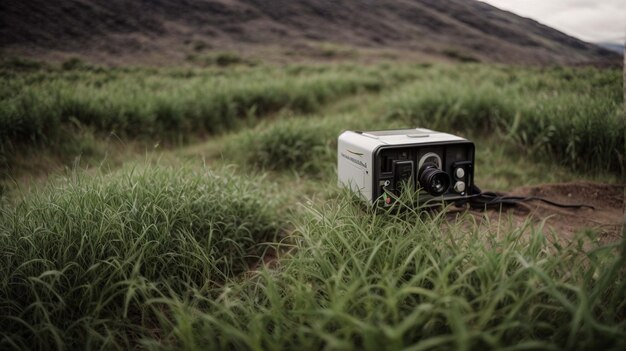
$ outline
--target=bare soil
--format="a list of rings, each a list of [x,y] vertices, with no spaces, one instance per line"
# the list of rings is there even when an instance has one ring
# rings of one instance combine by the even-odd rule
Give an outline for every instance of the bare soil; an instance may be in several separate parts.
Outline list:
[[[504,224],[521,226],[529,219],[538,224],[543,222],[544,232],[552,232],[560,243],[567,244],[575,240],[578,234],[584,231],[592,233],[594,242],[601,244],[607,244],[621,240],[624,236],[625,210],[625,188],[623,184],[607,184],[584,181],[558,184],[548,184],[522,187],[515,189],[505,195],[522,196],[537,196],[556,202],[564,204],[582,204],[593,206],[593,209],[585,207],[579,208],[562,208],[534,200],[509,208],[504,208],[500,211],[495,209],[490,209],[486,211],[468,210],[481,224],[491,226]],[[453,215],[455,210],[448,214]]]

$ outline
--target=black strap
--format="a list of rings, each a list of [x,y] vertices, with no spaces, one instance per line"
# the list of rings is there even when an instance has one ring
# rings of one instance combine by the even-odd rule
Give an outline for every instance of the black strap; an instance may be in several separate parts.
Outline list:
[[[515,206],[523,202],[532,201],[541,201],[550,205],[563,208],[581,208],[586,207],[595,210],[594,206],[583,204],[565,204],[556,202],[542,197],[534,196],[509,196],[493,192],[485,191],[484,193],[478,186],[473,186],[472,191],[473,195],[471,195],[466,199],[457,202],[457,205],[463,205],[467,203],[473,208],[480,209],[484,209],[492,207],[511,206],[509,207]]]

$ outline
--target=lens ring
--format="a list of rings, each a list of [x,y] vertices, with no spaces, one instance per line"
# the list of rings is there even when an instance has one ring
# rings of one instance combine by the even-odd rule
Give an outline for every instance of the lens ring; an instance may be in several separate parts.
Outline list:
[[[420,158],[417,169],[419,170],[423,169],[424,165],[432,164],[435,168],[441,169],[442,167],[441,157],[437,154],[433,152],[428,152]]]
[[[432,163],[426,163],[420,171],[419,182],[420,186],[430,194],[434,196],[438,196],[442,195],[448,191],[451,181],[449,175],[445,172],[439,169]]]

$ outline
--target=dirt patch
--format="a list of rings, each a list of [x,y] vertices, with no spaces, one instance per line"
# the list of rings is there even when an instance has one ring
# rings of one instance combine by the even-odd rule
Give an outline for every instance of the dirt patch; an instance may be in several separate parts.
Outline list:
[[[549,184],[517,188],[504,195],[523,196],[535,196],[545,198],[552,201],[564,204],[583,204],[592,206],[595,208],[563,208],[555,206],[536,200],[529,201],[513,207],[505,208],[500,211],[492,208],[486,211],[466,210],[483,224],[490,226],[499,225],[506,221],[507,225],[521,226],[528,218],[537,223],[545,222],[544,228],[555,233],[555,237],[563,244],[571,243],[581,231],[591,230],[594,234],[594,241],[601,244],[605,244],[622,240],[625,218],[624,198],[625,199],[624,185],[616,184],[607,184],[582,181],[559,184]],[[449,215],[453,216],[456,211],[452,211]]]

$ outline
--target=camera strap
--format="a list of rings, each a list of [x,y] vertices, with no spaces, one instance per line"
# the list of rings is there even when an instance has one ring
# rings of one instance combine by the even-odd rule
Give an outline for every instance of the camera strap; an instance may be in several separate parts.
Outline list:
[[[550,205],[563,208],[577,208],[575,209],[586,207],[595,210],[595,207],[585,204],[566,204],[557,202],[538,196],[512,196],[501,194],[500,193],[487,191],[483,192],[479,187],[474,185],[471,192],[475,195],[470,195],[468,199],[457,202],[457,205],[461,206],[467,203],[473,208],[478,209],[483,209],[506,206],[515,206],[521,203],[529,201],[541,201]]]

